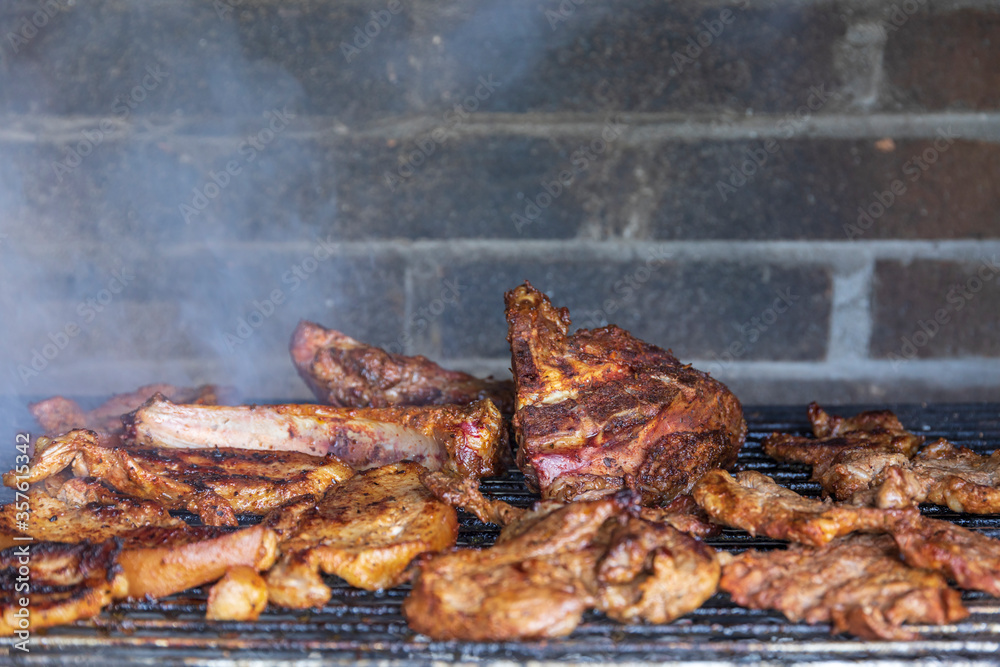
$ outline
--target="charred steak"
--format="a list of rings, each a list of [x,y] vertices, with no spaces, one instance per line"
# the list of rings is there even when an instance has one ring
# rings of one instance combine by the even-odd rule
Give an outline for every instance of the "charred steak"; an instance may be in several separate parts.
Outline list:
[[[555,308],[546,296],[527,283],[505,294],[516,395],[516,410],[513,421],[519,446],[517,461],[529,484],[546,499],[570,500],[586,494],[630,487],[641,493],[645,504],[667,501],[689,490],[709,469],[733,465],[747,433],[740,402],[723,384],[677,360],[671,353],[649,344],[613,325],[569,334],[570,318],[567,308]]]

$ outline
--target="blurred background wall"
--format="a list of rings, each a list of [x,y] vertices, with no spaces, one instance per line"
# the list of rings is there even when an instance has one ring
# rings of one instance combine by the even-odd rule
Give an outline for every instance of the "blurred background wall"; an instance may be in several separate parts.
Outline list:
[[[309,398],[287,358],[287,340],[298,319],[307,318],[395,351],[425,354],[449,367],[502,376],[510,372],[501,294],[528,278],[586,328],[615,322],[729,383],[745,403],[1000,401],[1000,3],[911,0],[888,2],[660,2],[576,0],[477,2],[269,0],[13,0],[0,5],[0,294],[4,393],[18,401],[60,393],[95,397],[156,381],[233,384],[249,399]]]

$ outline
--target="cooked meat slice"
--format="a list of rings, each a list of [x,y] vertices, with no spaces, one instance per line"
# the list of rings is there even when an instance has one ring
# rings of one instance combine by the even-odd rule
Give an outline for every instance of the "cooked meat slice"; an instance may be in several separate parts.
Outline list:
[[[387,408],[340,408],[316,405],[277,405],[228,407],[179,405],[155,396],[128,418],[128,434],[138,444],[177,449],[194,448],[235,447],[250,450],[295,451],[318,456],[335,455],[356,469],[365,469],[411,459],[430,469],[444,469],[470,476],[487,476],[501,473],[505,461],[502,417],[491,401],[483,400],[471,405]]]
[[[77,544],[42,542],[11,547],[0,551],[0,635],[10,636],[22,632],[31,632],[95,616],[115,597],[120,597],[126,584],[116,564],[120,546],[114,539],[96,544],[85,543]],[[21,603],[27,597],[28,607],[22,607]]]
[[[233,390],[211,385],[205,385],[193,388],[161,384],[144,385],[132,393],[115,395],[96,409],[86,412],[73,400],[58,396],[29,405],[30,411],[48,435],[58,435],[76,429],[87,429],[109,434],[119,434],[123,433],[122,416],[135,410],[155,394],[161,394],[174,402],[207,405],[215,405],[227,401]]]
[[[94,431],[77,430],[53,439],[39,438],[27,477],[15,477],[12,472],[4,475],[4,483],[10,486],[20,481],[35,483],[71,467],[77,477],[93,476],[106,482],[118,491],[143,499],[157,501],[169,509],[185,509],[197,514],[208,525],[236,525],[235,513],[263,513],[298,495],[321,493],[331,484],[345,480],[354,474],[348,466],[331,455],[324,459],[296,452],[250,451],[241,449],[187,450],[125,446],[111,447],[103,445]]]
[[[824,494],[840,501],[847,501],[855,505],[878,505],[877,494],[879,488],[893,468],[909,465],[909,457],[899,453],[888,453],[883,451],[849,450],[837,454],[827,463],[814,466],[813,480],[819,482]]]
[[[763,441],[764,452],[776,460],[818,465],[829,463],[835,456],[844,452],[858,450],[900,455],[906,458],[913,457],[925,439],[906,430],[891,411],[867,411],[850,418],[829,415],[814,402],[808,406],[808,413],[816,439],[785,434],[774,433]]]
[[[741,472],[734,477],[724,470],[712,470],[698,482],[693,491],[694,498],[716,522],[732,527],[741,528],[754,536],[763,535],[776,539],[788,540],[813,546],[821,546],[836,538],[855,532],[871,532],[884,533],[908,512],[901,510],[889,510],[843,505],[806,498],[791,490],[776,484],[770,477],[754,471]]]
[[[887,470],[876,494],[878,505],[888,507],[898,507],[926,502],[947,506],[955,512],[979,513],[1000,513],[1000,450],[995,451],[989,456],[982,456],[964,447],[957,447],[942,439],[925,447],[914,459]]]
[[[422,483],[437,499],[455,508],[461,508],[473,514],[482,522],[505,526],[522,518],[527,510],[513,506],[503,501],[486,497],[479,490],[479,482],[475,479],[450,475],[446,473],[426,471],[421,477]]]
[[[561,507],[549,502],[506,527],[495,547],[483,550],[461,549],[427,559],[402,608],[412,629],[437,639],[484,640],[496,641],[562,636],[572,632],[587,609],[596,608],[621,621],[667,622],[699,607],[716,589],[720,569],[713,549],[666,525],[656,525],[634,516],[639,495],[625,492],[594,500],[578,501]]]
[[[665,523],[682,532],[687,533],[701,539],[717,536],[721,533],[721,526],[712,522],[708,514],[697,504],[692,496],[686,494],[677,497],[666,506],[662,507],[642,507],[639,513],[640,517],[654,523]]]
[[[831,623],[835,632],[847,632],[866,639],[914,640],[919,635],[901,627],[903,623],[936,624],[950,623],[969,616],[958,592],[949,588],[945,579],[939,573],[909,567],[900,561],[896,545],[890,536],[852,535],[832,542],[822,547],[791,546],[788,550],[763,552],[749,550],[732,559],[724,566],[720,588],[730,593],[736,603],[750,608],[779,610],[794,622]]]
[[[322,580],[319,571],[341,577],[351,585],[369,590],[391,588],[407,579],[406,569],[412,560],[420,554],[439,551],[455,544],[458,530],[457,516],[453,508],[435,499],[420,482],[421,466],[411,462],[402,462],[363,472],[334,490],[330,490],[313,509],[301,514],[298,529],[282,543],[282,558],[267,576],[270,601],[285,607],[304,608],[321,605],[329,600],[331,591]]]
[[[185,525],[180,519],[172,517],[164,506],[157,502],[118,493],[98,480],[90,478],[74,478],[64,483],[54,496],[38,485],[25,494],[19,494],[16,501],[0,507],[0,539],[6,544],[14,544],[13,537],[26,535],[40,541],[75,543],[86,541],[97,543],[140,527],[150,526],[177,527]],[[27,521],[18,520],[24,497],[27,503]]]
[[[257,620],[266,607],[268,600],[266,582],[253,567],[239,566],[227,571],[224,577],[212,586],[207,600],[206,619],[213,620],[227,620],[248,621]]]
[[[259,572],[271,567],[277,556],[278,539],[276,534],[265,526],[258,525],[237,530],[215,526],[187,526],[180,528],[146,528],[138,529],[121,537],[122,549],[118,562],[127,585],[116,597],[142,598],[147,597],[156,598],[166,596],[215,581],[235,567],[245,566]]]
[[[1000,541],[949,522],[916,515],[896,525],[892,533],[903,558],[910,566],[934,570],[944,574],[961,588],[982,591],[1000,597]]]
[[[733,464],[747,432],[739,401],[724,385],[674,358],[669,352],[643,342],[622,329],[611,326],[568,334],[570,319],[566,308],[555,309],[545,295],[526,283],[505,295],[516,390],[516,410],[513,420],[519,446],[517,462],[531,488],[539,491],[544,499],[569,500],[598,492],[630,487],[641,493],[646,504],[668,501],[690,489],[707,470]]]
[[[301,321],[293,334],[290,347],[291,356],[299,374],[321,402],[343,407],[375,407],[412,406],[474,403],[483,399],[492,399],[505,414],[513,412],[513,382],[478,378],[462,372],[446,370],[423,356],[404,356],[362,343],[340,332],[306,321]]]

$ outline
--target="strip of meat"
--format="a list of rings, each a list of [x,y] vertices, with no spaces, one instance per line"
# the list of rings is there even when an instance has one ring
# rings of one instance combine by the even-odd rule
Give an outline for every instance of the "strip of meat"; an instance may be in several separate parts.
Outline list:
[[[556,309],[545,295],[526,283],[505,295],[516,390],[516,410],[513,420],[519,446],[516,460],[531,488],[539,491],[544,499],[569,500],[602,491],[631,488],[641,493],[646,504],[662,503],[688,491],[708,469],[732,466],[747,433],[740,402],[724,385],[674,358],[669,352],[643,342],[615,325],[568,334],[570,319],[566,308]]]
[[[266,452],[227,448],[211,450],[178,450],[138,447],[111,447],[101,443],[94,431],[77,430],[54,439],[39,438],[27,475],[18,477],[12,472],[4,475],[4,483],[9,486],[22,482],[35,483],[69,468],[79,477],[95,476],[119,491],[139,498],[158,502],[168,509],[185,509],[197,514],[206,525],[236,525],[235,513],[264,513],[299,495],[321,493],[330,485],[345,480],[354,474],[352,469],[335,457],[319,458],[296,452]]]
[[[565,636],[574,630],[586,609],[597,608],[616,620],[666,623],[697,608],[716,591],[720,567],[712,549],[669,526],[652,524],[634,516],[639,498],[636,493],[624,492],[595,500],[579,501],[560,507],[549,502],[506,527],[495,547],[483,550],[463,549],[441,554],[422,563],[420,573],[402,608],[411,628],[436,639],[503,640]]]
[[[197,387],[178,387],[161,383],[143,386],[131,393],[115,395],[94,410],[85,411],[73,400],[58,396],[29,405],[29,409],[47,435],[53,436],[77,429],[86,429],[119,436],[123,431],[122,416],[135,410],[154,395],[160,394],[175,402],[205,405],[215,405],[226,402],[235,391],[213,385],[204,385]]]
[[[127,584],[116,563],[121,546],[115,539],[96,544],[31,543],[0,550],[0,636],[10,636],[19,632],[32,633],[43,628],[52,627],[95,616],[115,597],[121,597]],[[24,587],[24,581],[30,586],[30,596]],[[27,607],[21,604],[26,599]]]
[[[704,540],[721,534],[721,526],[712,522],[708,514],[699,506],[691,495],[685,494],[677,497],[667,505],[662,507],[642,507],[638,513],[641,518],[654,523],[665,523],[680,531]]]
[[[754,471],[741,472],[734,477],[724,470],[714,470],[706,474],[693,489],[693,496],[700,506],[716,521],[728,526],[742,529],[754,536],[763,535],[776,539],[788,540],[813,546],[822,546],[836,538],[855,532],[870,532],[883,533],[909,513],[918,514],[917,510],[888,510],[843,505],[806,498],[775,483],[770,477]]]
[[[763,441],[764,452],[776,460],[818,465],[828,464],[840,453],[859,450],[901,455],[906,458],[913,457],[925,439],[906,430],[891,411],[867,411],[850,418],[829,415],[814,402],[808,406],[808,415],[813,427],[815,439],[787,434],[774,433]]]
[[[250,621],[257,620],[267,606],[268,598],[266,581],[254,568],[246,566],[238,566],[227,571],[224,577],[212,586],[207,600],[206,620],[227,620]]]
[[[980,514],[1000,512],[1000,450],[996,450],[989,456],[982,456],[964,447],[957,447],[942,439],[927,446],[912,460],[886,470],[881,484],[875,492],[877,505],[884,507],[899,507],[926,502],[947,506],[954,511]]]
[[[896,545],[890,536],[852,535],[818,548],[795,545],[784,551],[747,551],[732,559],[724,566],[720,588],[730,593],[736,603],[750,608],[779,610],[794,622],[831,623],[834,632],[847,632],[866,639],[910,640],[918,638],[917,634],[902,627],[904,623],[933,624],[952,623],[968,616],[958,591],[949,588],[945,579],[939,573],[909,567],[900,561]]]
[[[896,525],[892,534],[900,550],[903,559],[912,566],[939,571],[955,582],[960,588],[984,591],[1000,598],[1000,541],[949,522],[916,515]]]
[[[482,522],[505,526],[523,518],[527,510],[513,506],[503,501],[486,497],[479,490],[479,480],[451,475],[446,473],[426,471],[421,477],[422,483],[437,499],[455,508],[461,508],[473,514]]]
[[[340,408],[316,405],[212,406],[177,405],[159,397],[155,397],[127,418],[128,434],[138,444],[177,449],[192,448],[235,447],[249,450],[294,451],[320,456],[333,454],[356,469],[365,469],[411,459],[430,469],[444,469],[475,477],[500,474],[507,459],[501,414],[493,403],[487,399],[468,406],[442,406],[387,408]]]
[[[321,402],[343,407],[378,407],[467,404],[490,398],[505,414],[513,412],[513,382],[478,378],[462,372],[447,370],[422,356],[406,356],[389,352],[360,342],[342,333],[308,321],[301,321],[292,336],[290,354],[299,374]]]
[[[17,537],[29,536],[38,541],[74,543],[86,541],[97,543],[138,528],[147,526],[176,527],[185,526],[184,522],[171,516],[162,504],[116,492],[101,481],[91,478],[74,478],[61,485],[54,496],[46,490],[36,486],[27,493],[26,506],[13,502],[0,507],[0,546],[5,547],[18,543]],[[17,520],[23,509],[28,520]]]
[[[421,466],[411,462],[402,462],[363,472],[324,496],[312,510],[300,514],[297,530],[282,543],[282,558],[267,576],[270,601],[285,607],[304,608],[322,605],[330,599],[331,591],[322,580],[319,571],[339,576],[354,586],[370,590],[390,588],[408,579],[406,569],[412,560],[421,554],[439,551],[454,545],[458,534],[456,510],[434,498],[420,482]]]

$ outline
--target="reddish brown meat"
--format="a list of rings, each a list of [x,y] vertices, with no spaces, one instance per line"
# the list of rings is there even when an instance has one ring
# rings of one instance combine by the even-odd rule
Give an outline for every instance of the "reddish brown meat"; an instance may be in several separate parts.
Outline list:
[[[568,334],[570,319],[567,309],[555,309],[545,295],[526,283],[505,295],[516,390],[516,412],[513,420],[519,445],[517,461],[529,485],[547,498],[566,500],[630,486],[641,493],[646,504],[661,502],[686,492],[711,468],[731,466],[744,441],[746,429],[739,401],[724,385],[674,358],[669,352],[643,342],[615,325]]]
[[[380,407],[455,404],[468,404],[487,398],[493,400],[502,412],[511,413],[513,404],[513,386],[511,382],[477,378],[465,373],[447,370],[422,356],[407,356],[389,352],[360,342],[340,332],[306,321],[301,321],[293,334],[290,350],[293,361],[301,377],[320,400],[331,405],[343,407]]]

